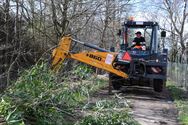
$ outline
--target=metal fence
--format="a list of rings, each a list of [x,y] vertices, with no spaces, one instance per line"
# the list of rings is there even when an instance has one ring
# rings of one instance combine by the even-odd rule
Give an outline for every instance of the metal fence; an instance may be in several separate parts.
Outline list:
[[[188,90],[188,64],[176,63],[169,62],[168,65],[168,70],[167,74],[169,79],[173,81],[174,81],[177,86],[182,87]]]

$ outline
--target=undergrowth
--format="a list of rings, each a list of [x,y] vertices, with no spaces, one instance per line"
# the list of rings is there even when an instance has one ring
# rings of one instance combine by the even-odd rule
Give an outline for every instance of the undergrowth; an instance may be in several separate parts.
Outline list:
[[[0,115],[6,119],[7,124],[24,125],[24,124],[53,125],[63,124],[66,121],[64,116],[68,116],[74,118],[74,108],[80,106],[88,97],[90,92],[95,91],[102,86],[105,86],[101,80],[95,80],[95,84],[87,82],[87,83],[82,82],[73,84],[75,83],[65,82],[58,82],[56,77],[53,72],[50,71],[46,64],[43,63],[39,65],[36,65],[32,68],[23,72],[17,81],[13,85],[9,87],[1,97],[0,108]]]
[[[63,78],[63,82],[59,82],[58,79],[45,63],[41,63],[32,67],[33,68],[23,71],[17,81],[13,84],[1,95],[0,106],[0,116],[5,118],[8,125],[24,125],[28,124],[33,125],[88,125],[137,125],[137,122],[135,122],[127,110],[114,110],[118,108],[122,108],[120,104],[117,100],[106,100],[98,101],[95,105],[90,107],[90,110],[92,110],[93,114],[83,116],[77,112],[78,108],[80,111],[83,110],[88,109],[87,104],[89,104],[90,95],[97,91],[100,88],[104,87],[106,83],[105,81],[96,78],[92,76],[92,70],[86,68],[90,67],[84,66],[78,66],[72,75],[76,75],[82,78],[88,78],[91,80],[72,81],[68,81],[71,79]]]
[[[115,98],[111,98],[107,100],[99,100],[93,105],[94,104],[87,105],[86,110],[87,108],[86,112],[89,112],[79,123],[78,125],[139,125],[139,123],[135,121],[129,112],[130,112],[130,110],[129,105],[128,105],[126,100],[119,99]]]
[[[173,81],[168,81],[167,86],[168,90],[169,89],[172,96],[172,98],[173,98],[179,113],[178,114],[178,118],[180,122],[181,125],[188,125],[188,96],[185,91],[181,88],[176,86],[175,83],[171,82]]]
[[[80,125],[140,125],[135,121],[134,121],[132,117],[129,116],[131,115],[126,112],[120,112],[112,110],[111,111],[105,112],[98,112],[97,114],[93,115],[86,116],[79,124]]]

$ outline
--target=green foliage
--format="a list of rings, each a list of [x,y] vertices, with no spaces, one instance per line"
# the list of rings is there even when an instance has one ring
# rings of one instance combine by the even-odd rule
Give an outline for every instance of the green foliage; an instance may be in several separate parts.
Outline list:
[[[140,125],[132,119],[128,113],[124,112],[116,112],[118,111],[114,112],[113,110],[111,111],[110,111],[106,113],[102,114],[104,113],[100,113],[96,114],[96,116],[91,115],[87,116],[81,121],[79,125]]]
[[[8,124],[18,124],[22,125],[23,124],[30,123],[44,125],[50,124],[51,125],[55,124],[56,125],[64,123],[65,119],[65,116],[73,117],[72,114],[74,114],[74,108],[80,106],[88,97],[90,92],[95,91],[97,87],[99,87],[102,85],[101,82],[96,80],[96,84],[89,82],[73,83],[65,82],[61,83],[57,82],[57,78],[49,69],[46,64],[43,63],[39,65],[36,65],[32,68],[23,72],[18,80],[10,87],[6,90],[5,94],[1,97],[0,108],[0,113],[6,120]]]
[[[66,106],[64,102],[60,102],[62,101],[62,91],[59,89],[63,86],[62,85],[58,85],[55,78],[51,72],[48,69],[46,65],[42,63],[41,65],[37,65],[35,66],[30,70],[25,71],[17,81],[16,83],[9,88],[6,92],[6,94],[2,96],[1,101],[1,106],[3,107],[0,111],[2,116],[6,117],[8,124],[12,124],[12,120],[14,120],[14,123],[23,123],[24,120],[30,121],[29,117],[30,118],[33,117],[32,121],[42,124],[41,122],[43,122],[43,124],[47,124],[56,123],[55,119],[61,119],[64,113],[65,112],[60,110],[61,108],[65,109]]]
[[[83,118],[78,125],[139,125],[131,116],[128,112],[129,110],[126,100],[121,100],[114,98],[106,100],[100,100],[95,103],[95,105],[89,106],[91,105],[87,105],[87,109],[89,109],[92,115],[88,115]]]
[[[172,81],[167,81],[167,87],[170,92],[171,95],[175,101],[179,100],[181,103],[182,100],[186,100],[186,98],[185,91],[181,88],[176,86],[176,84]]]
[[[184,125],[188,125],[188,95],[185,95],[187,94],[183,91],[184,90],[174,85],[175,84],[171,81],[168,81],[167,87],[169,90],[175,102],[177,108],[179,112],[178,114],[179,114],[178,118],[179,118],[181,124]]]
[[[169,85],[171,86],[168,86],[169,91],[170,90],[172,96],[175,100],[179,100],[183,99],[183,93],[182,89],[179,88],[174,85]]]
[[[91,69],[92,68],[84,64],[81,64],[76,66],[74,72],[73,70],[73,74],[78,75],[76,76],[80,76],[78,77],[82,79],[88,78],[93,74],[93,70]]]
[[[106,109],[108,110],[109,109],[126,108],[124,107],[128,108],[129,106],[126,101],[126,100],[119,101],[118,99],[108,100],[110,99],[106,100],[100,100],[98,101],[94,104],[92,104],[92,103],[85,106],[84,105],[84,109],[89,109],[95,111]]]
[[[80,82],[71,83],[67,81],[62,82],[58,82],[56,77],[49,69],[46,64],[42,63],[40,65],[36,65],[32,68],[23,72],[15,83],[6,90],[4,95],[1,96],[0,109],[0,116],[3,116],[9,125],[23,125],[27,124],[48,125],[60,125],[64,124],[66,125],[75,123],[74,121],[66,122],[75,117],[75,108],[84,107],[84,103],[89,97],[89,95],[105,85],[107,83],[103,81],[105,80],[94,79],[91,81],[84,80]],[[123,124],[132,125],[138,125],[127,112],[127,110],[119,111],[114,110],[117,108],[121,108],[121,102],[115,100],[101,100],[97,102],[93,108],[96,114],[97,115],[89,115],[83,118],[78,124],[81,125],[119,125]],[[93,71],[89,68],[84,66],[80,68],[76,69],[77,70],[83,68],[86,74],[79,74],[78,73],[79,77],[87,75]]]
[[[7,114],[7,116],[5,120],[9,123],[7,124],[18,125],[23,125],[24,123],[22,117],[21,119],[22,112],[19,112],[17,108],[18,107],[13,106],[11,107],[11,105],[8,101],[7,103],[4,99],[2,99],[0,105],[0,112],[1,116],[3,114]],[[10,110],[10,106],[11,108]]]

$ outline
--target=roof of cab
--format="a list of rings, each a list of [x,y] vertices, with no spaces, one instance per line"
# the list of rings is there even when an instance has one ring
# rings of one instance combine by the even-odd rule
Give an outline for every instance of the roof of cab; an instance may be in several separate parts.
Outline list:
[[[124,23],[125,26],[132,27],[141,27],[152,26],[150,27],[154,26],[158,26],[158,23],[157,22],[145,21],[128,21]]]

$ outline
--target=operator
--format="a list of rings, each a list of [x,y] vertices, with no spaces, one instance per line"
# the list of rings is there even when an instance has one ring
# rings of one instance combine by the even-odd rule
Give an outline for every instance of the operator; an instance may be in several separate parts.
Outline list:
[[[144,36],[143,38],[141,32],[139,31],[135,33],[136,35],[136,36],[132,42],[132,44],[131,48],[135,49],[136,50],[146,50],[146,44]]]

